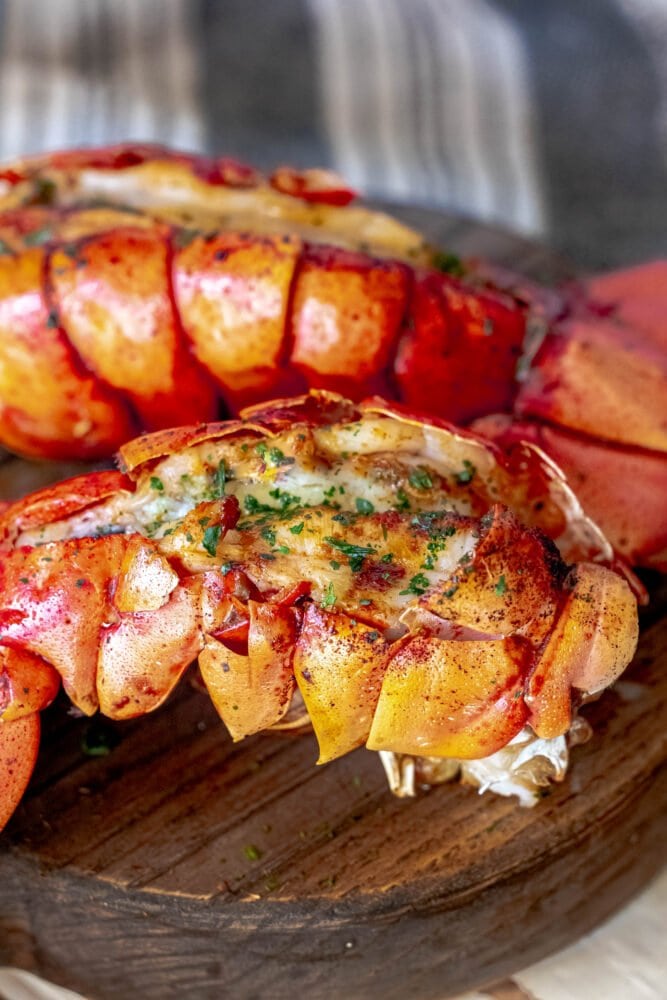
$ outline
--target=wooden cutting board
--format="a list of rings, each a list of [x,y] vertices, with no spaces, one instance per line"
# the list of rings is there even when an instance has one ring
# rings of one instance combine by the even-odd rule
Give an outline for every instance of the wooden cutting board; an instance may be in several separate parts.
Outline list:
[[[409,802],[391,797],[376,756],[363,750],[318,769],[314,737],[265,736],[232,745],[206,697],[186,682],[162,711],[122,725],[72,717],[63,701],[45,712],[43,747],[30,792],[0,840],[0,963],[24,967],[93,998],[267,998],[437,1000],[507,975],[582,935],[629,898],[661,866],[667,841],[667,628],[665,596],[656,592],[633,667],[613,691],[585,710],[596,735],[575,751],[569,777],[533,810],[456,785],[442,786]],[[437,240],[463,252],[486,254],[541,278],[564,274],[560,264],[540,249],[488,228],[414,213]],[[0,466],[0,496],[15,495],[58,474],[53,468],[10,460]],[[81,748],[106,743],[111,752],[91,758]]]

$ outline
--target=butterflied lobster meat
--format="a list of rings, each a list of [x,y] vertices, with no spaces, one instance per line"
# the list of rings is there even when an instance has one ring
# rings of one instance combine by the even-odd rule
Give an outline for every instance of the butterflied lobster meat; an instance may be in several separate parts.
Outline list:
[[[466,780],[532,801],[540,784],[565,773],[569,732],[577,732],[576,707],[612,683],[632,657],[637,637],[636,600],[625,578],[610,568],[614,553],[578,504],[558,469],[528,445],[510,459],[480,438],[434,420],[425,422],[378,399],[357,406],[334,394],[317,393],[249,409],[242,420],[185,427],[137,438],[121,449],[121,471],[94,472],[31,495],[7,507],[0,517],[0,761],[18,761],[4,790],[0,816],[6,819],[22,792],[37,748],[37,713],[51,702],[61,684],[79,710],[125,720],[157,709],[195,659],[219,715],[235,740],[279,724],[291,707],[312,723],[324,763],[363,745],[382,754],[396,789],[410,792],[410,766],[463,772]]]

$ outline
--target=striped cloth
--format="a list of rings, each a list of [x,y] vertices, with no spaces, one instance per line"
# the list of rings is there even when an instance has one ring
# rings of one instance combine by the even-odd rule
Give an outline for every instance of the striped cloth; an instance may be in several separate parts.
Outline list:
[[[331,166],[372,196],[433,206],[487,220],[545,239],[584,267],[609,266],[666,253],[667,242],[667,2],[659,0],[369,0],[0,0],[0,155],[4,158],[55,147],[135,139],[160,141],[195,150],[231,153],[267,168],[282,162]]]

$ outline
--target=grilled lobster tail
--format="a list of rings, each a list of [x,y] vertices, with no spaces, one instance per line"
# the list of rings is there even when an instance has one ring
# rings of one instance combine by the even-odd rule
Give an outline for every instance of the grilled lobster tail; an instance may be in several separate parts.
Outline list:
[[[637,639],[636,601],[627,582],[609,567],[614,553],[580,507],[558,470],[529,445],[511,461],[484,440],[435,420],[425,422],[378,399],[357,406],[333,394],[317,393],[246,410],[242,421],[186,427],[137,438],[121,450],[122,471],[95,472],[39,492],[7,507],[0,518],[0,760],[7,761],[22,740],[26,753],[0,804],[0,817],[7,818],[22,791],[37,744],[36,714],[51,702],[61,684],[79,710],[124,720],[157,709],[197,657],[206,688],[234,740],[278,724],[299,699],[319,741],[321,763],[363,745],[383,753],[439,758],[464,769],[474,760],[478,783],[488,783],[483,763],[521,743],[521,777],[508,765],[503,788],[530,798],[545,775],[544,759],[560,755],[578,703],[611,684],[631,659]],[[538,778],[525,777],[530,754],[541,759]]]
[[[221,398],[229,410],[312,386],[338,390],[358,400],[375,391],[461,422],[511,404],[514,369],[524,336],[525,313],[509,295],[489,289],[475,289],[433,266],[439,257],[412,231],[383,215],[349,203],[354,193],[320,171],[277,171],[269,181],[242,165],[175,154],[158,148],[124,148],[57,155],[4,172],[5,194],[0,200],[0,440],[13,451],[49,458],[95,458],[110,454],[138,431],[215,418]]]

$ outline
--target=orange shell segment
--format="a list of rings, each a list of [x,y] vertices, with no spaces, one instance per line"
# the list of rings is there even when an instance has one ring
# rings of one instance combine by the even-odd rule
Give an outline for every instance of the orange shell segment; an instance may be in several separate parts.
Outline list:
[[[0,646],[0,722],[7,722],[43,710],[53,701],[60,687],[60,677],[55,669],[42,658],[24,650]]]
[[[542,343],[516,401],[516,413],[521,416],[535,417],[608,441],[667,452],[667,356],[663,350],[647,342],[639,343],[631,330],[617,327],[613,321],[595,320],[575,320],[563,325],[558,332],[549,334]]]
[[[115,393],[103,386],[87,372],[59,329],[57,316],[51,311],[44,292],[45,258],[44,250],[35,248],[18,256],[0,255],[0,442],[10,448],[34,457],[90,459],[108,454],[136,431],[125,405]]]
[[[97,538],[86,538],[50,543],[34,548],[19,548],[5,555],[0,568],[0,640],[8,645],[39,655],[52,664],[62,678],[65,691],[77,707],[87,714],[92,714],[98,707],[96,684],[97,657],[101,627],[114,619],[109,594],[110,583],[118,573],[127,544],[126,536],[110,535]]]
[[[322,609],[311,603],[305,610],[303,624],[294,655],[294,674],[319,743],[320,753],[318,763],[325,763],[362,745],[368,737],[386,665],[387,647],[380,632],[353,620],[347,615]]]
[[[173,264],[174,293],[182,324],[198,359],[221,388],[226,398],[235,409],[272,395],[301,389],[296,378],[290,383],[285,372],[281,372],[291,288],[302,243],[296,236],[270,237],[219,233],[211,237],[197,236],[183,248],[175,250]]]
[[[452,278],[432,272],[418,275],[414,287],[410,309],[411,321],[399,341],[394,368],[401,399],[408,405],[459,423],[465,423],[491,410],[510,409],[516,391],[515,372],[525,333],[525,314],[508,299],[488,291],[471,290]]]
[[[40,728],[39,713],[34,713],[12,721],[0,723],[0,773],[4,777],[0,794],[0,830],[2,830],[18,805],[28,784],[36,762],[39,748]]]
[[[392,261],[382,261],[334,248],[310,247],[304,257],[295,288],[292,309],[293,350],[292,362],[306,377],[309,385],[337,390],[357,400],[372,392],[388,392],[386,373],[406,308],[409,285],[409,272],[405,265]]]
[[[522,440],[534,443],[553,459],[563,471],[586,512],[600,527],[618,553],[634,566],[648,566],[667,572],[667,453],[609,444],[559,427],[526,420],[515,420],[503,414],[483,418],[474,425],[477,431],[504,447],[510,448]]]
[[[212,636],[207,636],[204,648],[199,657],[200,670],[210,696],[221,718],[235,741],[270,727],[281,719],[288,710],[294,689],[294,677],[292,671],[292,659],[296,637],[296,623],[293,609],[249,601],[248,655],[236,652]]]
[[[119,622],[105,629],[101,635],[97,668],[97,692],[101,712],[112,719],[129,719],[153,711],[161,705],[174,688],[189,665],[195,660],[203,645],[199,608],[199,581],[195,580],[190,583],[185,582],[175,589],[166,604],[154,610],[121,613]]]
[[[40,527],[68,517],[98,503],[122,490],[131,491],[133,487],[132,483],[122,474],[113,470],[104,470],[84,474],[55,484],[29,494],[13,503],[6,516],[0,509],[0,539],[15,536],[20,532],[33,527]]]
[[[211,383],[185,348],[176,314],[171,300],[168,244],[160,233],[138,228],[121,228],[93,236],[67,249],[55,249],[51,257],[50,274],[59,316],[69,338],[90,369],[108,384],[125,392],[138,412],[143,426],[150,430],[213,417],[217,408]]]
[[[563,609],[527,686],[526,700],[530,707],[530,724],[541,738],[552,738],[568,731],[571,721],[571,688],[590,694],[603,690],[614,682],[632,658],[638,639],[638,624],[636,602],[628,585],[620,576],[598,565],[583,562],[572,569],[571,588]]]
[[[116,609],[121,612],[153,611],[161,608],[168,600],[170,595],[179,583],[179,576],[171,567],[168,562],[157,550],[154,544],[135,534],[130,538],[120,569],[117,586],[113,598]]]
[[[389,660],[367,745],[371,750],[387,750],[414,755],[474,759],[487,756],[504,747],[523,727],[528,713],[522,695],[527,660],[525,645],[520,639],[451,641],[426,634],[417,634],[398,645]]]

